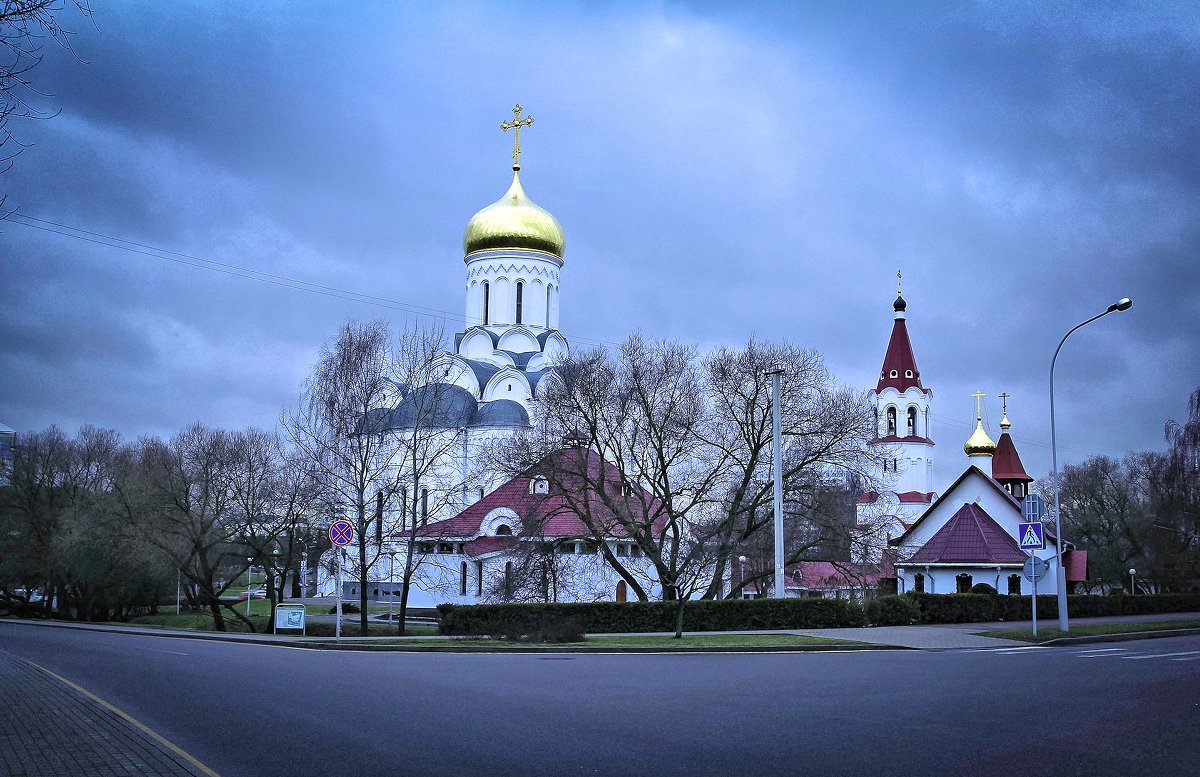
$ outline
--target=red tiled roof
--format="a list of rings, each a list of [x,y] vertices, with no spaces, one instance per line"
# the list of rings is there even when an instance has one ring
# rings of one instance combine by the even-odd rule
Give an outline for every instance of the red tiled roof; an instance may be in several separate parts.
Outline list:
[[[477,557],[490,553],[505,550],[515,544],[516,538],[508,536],[502,536],[500,537],[482,537],[463,544],[463,549],[468,556]]]
[[[881,373],[876,389],[877,394],[886,388],[894,388],[902,393],[911,386],[925,391],[920,381],[920,373],[916,365],[915,358],[909,338],[905,318],[896,318],[894,324],[889,343],[886,351]],[[897,377],[890,377],[892,370],[896,371]],[[911,372],[912,377],[906,377],[906,372]]]
[[[915,435],[906,437],[901,437],[894,435],[888,435],[870,440],[868,444],[899,443],[922,443],[932,445],[936,445],[931,439]]]
[[[856,564],[847,562],[805,561],[787,568],[785,574],[785,585],[789,589],[825,590],[852,587],[875,586],[883,578],[895,576],[889,558],[885,557],[884,564]]]
[[[933,494],[924,492],[914,491],[896,492],[899,502],[907,504],[928,504],[932,502],[933,498]],[[868,491],[858,497],[857,504],[871,504],[879,499],[880,493],[873,491]]]
[[[1033,478],[1026,473],[1018,453],[1009,433],[1003,432],[997,442],[991,464],[993,480],[1002,481],[1011,481],[1032,482]]]
[[[484,518],[496,508],[510,508],[524,524],[536,519],[541,521],[541,535],[549,538],[590,536],[591,532],[555,484],[551,486],[551,494],[530,494],[530,481],[538,475],[536,467],[503,484],[452,518],[427,525],[416,534],[418,540],[454,537],[474,537],[479,534]],[[588,479],[594,483],[603,479],[609,500],[620,499],[628,500],[630,514],[636,517],[649,516],[660,510],[659,502],[643,489],[625,496],[619,496],[622,486],[619,470],[616,466],[604,461],[594,452],[580,449],[567,449],[554,455],[563,456],[585,453]],[[613,516],[600,494],[590,490],[586,494],[586,511],[596,520],[607,526],[606,535],[612,537],[627,537],[628,533]],[[655,518],[655,529],[661,533],[666,521],[665,515]]]
[[[1015,539],[1001,528],[977,503],[966,503],[906,562],[910,564],[935,563],[976,563],[1001,564],[1024,563],[1027,557]]]

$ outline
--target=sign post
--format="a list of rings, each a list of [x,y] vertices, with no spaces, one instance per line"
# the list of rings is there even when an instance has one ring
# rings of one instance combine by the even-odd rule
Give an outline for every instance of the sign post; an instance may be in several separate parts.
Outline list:
[[[331,524],[328,533],[332,544],[336,550],[337,560],[335,613],[336,611],[335,638],[340,641],[342,614],[342,558],[344,547],[352,543],[354,538],[354,529],[352,524],[344,519],[338,519]]]
[[[278,633],[282,629],[301,629],[302,635],[306,635],[306,607],[302,604],[281,604],[276,605],[274,621],[274,633]]]
[[[1045,550],[1044,526],[1039,521],[1019,523],[1018,535],[1021,549],[1030,551],[1030,557],[1026,562],[1023,572],[1024,576],[1033,582],[1032,609],[1032,636],[1037,637],[1037,583],[1044,575],[1048,565],[1036,555],[1035,551]]]

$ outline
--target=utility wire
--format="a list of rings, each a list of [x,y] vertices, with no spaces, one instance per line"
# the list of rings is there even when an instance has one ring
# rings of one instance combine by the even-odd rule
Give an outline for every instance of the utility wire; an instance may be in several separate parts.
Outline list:
[[[460,314],[299,279],[162,248],[12,211],[5,219],[11,223],[65,237],[178,264],[344,300],[366,304],[448,322],[460,320]],[[571,339],[607,348],[617,347],[616,343],[590,337],[573,335]]]

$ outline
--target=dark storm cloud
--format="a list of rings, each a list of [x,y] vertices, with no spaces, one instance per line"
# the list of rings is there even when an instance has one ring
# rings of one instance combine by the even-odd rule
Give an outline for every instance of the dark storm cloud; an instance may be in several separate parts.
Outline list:
[[[986,390],[990,422],[1000,417],[995,395],[1005,390],[1030,472],[1049,468],[1046,373],[1061,334],[1123,294],[1136,306],[1076,335],[1060,359],[1060,435],[1073,456],[1158,446],[1164,419],[1183,415],[1187,393],[1200,382],[1197,208],[1200,68],[1196,10],[1190,5],[701,4],[548,6],[533,14],[527,5],[369,6],[340,14],[321,6],[127,3],[97,9],[97,30],[81,29],[75,46],[86,64],[55,54],[38,71],[56,118],[27,127],[33,146],[0,184],[23,212],[189,254],[441,310],[449,332],[462,326],[461,232],[468,217],[505,189],[510,139],[497,126],[518,99],[538,121],[523,141],[526,191],[560,219],[568,236],[561,323],[575,345],[619,341],[632,330],[705,344],[783,337],[823,350],[840,379],[871,387],[889,334],[896,268],[903,268],[917,359],[936,396],[940,473],[950,473],[973,420],[972,390]],[[316,350],[346,317],[385,317],[402,328],[403,313],[235,278],[2,224],[0,278],[8,288],[37,289],[6,312],[0,421],[21,428],[88,421],[165,434],[196,418],[218,425],[271,424],[280,406],[292,400]],[[37,294],[58,300],[51,317],[36,302]]]

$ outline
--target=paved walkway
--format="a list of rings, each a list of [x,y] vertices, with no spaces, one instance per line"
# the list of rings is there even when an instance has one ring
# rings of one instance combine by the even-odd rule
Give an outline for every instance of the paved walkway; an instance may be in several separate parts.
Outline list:
[[[114,777],[155,775],[159,777],[213,777],[213,773],[190,761],[187,756],[111,708],[54,676],[0,649],[0,774],[16,777]]]

